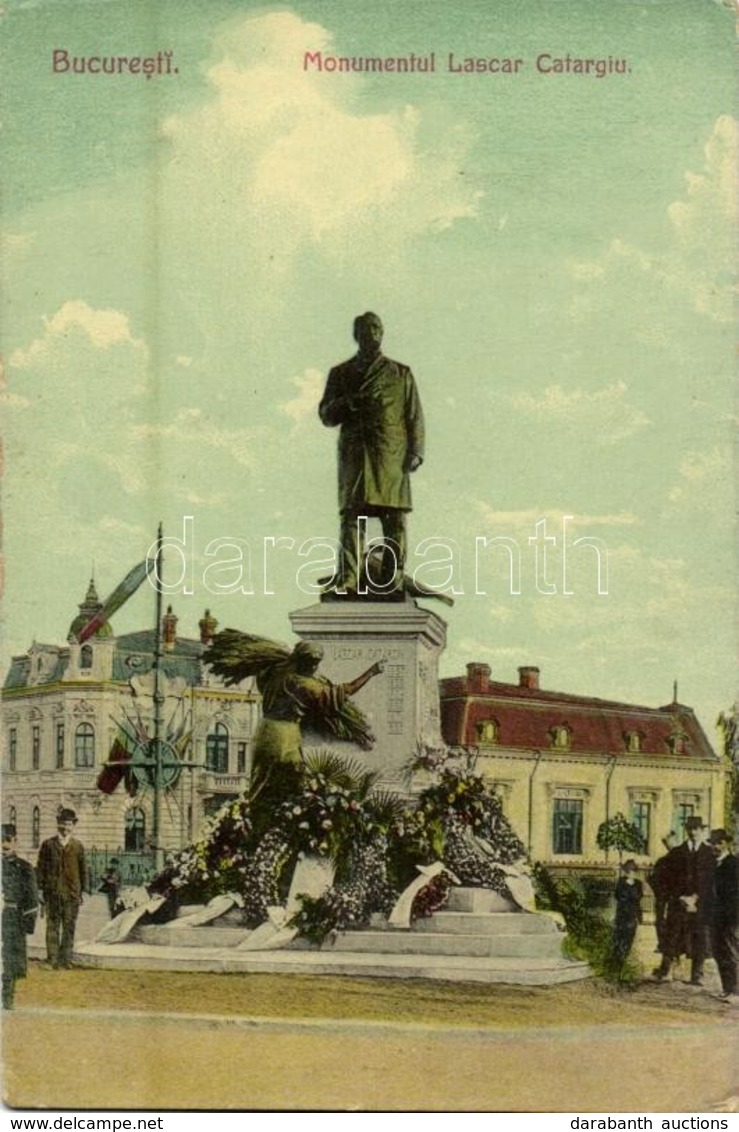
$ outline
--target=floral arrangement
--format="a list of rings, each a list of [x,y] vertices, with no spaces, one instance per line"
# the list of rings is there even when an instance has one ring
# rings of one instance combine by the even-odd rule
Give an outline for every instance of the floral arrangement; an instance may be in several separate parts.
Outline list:
[[[311,853],[331,859],[335,869],[335,884],[320,897],[301,896],[299,909],[292,922],[306,939],[320,941],[332,932],[366,926],[374,915],[387,916],[407,884],[418,875],[417,866],[441,860],[463,884],[505,891],[505,873],[497,866],[512,863],[525,856],[525,849],[504,816],[500,799],[475,771],[469,751],[421,752],[417,766],[436,779],[412,799],[375,789],[376,776],[359,763],[348,761],[326,751],[308,753],[301,788],[275,811],[272,825],[259,838],[254,835],[248,799],[242,797],[225,805],[207,821],[196,842],[171,857],[164,871],[154,881],[149,890],[178,896],[181,901],[201,901],[223,892],[236,892],[243,898],[245,922],[255,925],[264,921],[269,907],[283,903],[299,853]],[[414,901],[412,917],[428,915],[445,903],[451,881],[443,873],[423,888]]]

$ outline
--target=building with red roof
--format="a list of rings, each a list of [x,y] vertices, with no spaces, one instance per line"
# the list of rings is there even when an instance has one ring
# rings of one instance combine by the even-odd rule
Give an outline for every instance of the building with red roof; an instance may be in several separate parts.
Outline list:
[[[539,667],[521,666],[517,684],[493,680],[489,664],[469,663],[465,676],[440,680],[441,728],[446,743],[478,750],[477,770],[497,784],[507,814],[534,859],[556,864],[604,863],[606,856],[595,844],[599,825],[620,812],[639,828],[644,839],[643,862],[663,853],[661,839],[672,831],[681,838],[686,817],[698,814],[711,826],[723,825],[726,770],[721,759],[713,749],[692,708],[677,701],[655,708],[541,688]]]

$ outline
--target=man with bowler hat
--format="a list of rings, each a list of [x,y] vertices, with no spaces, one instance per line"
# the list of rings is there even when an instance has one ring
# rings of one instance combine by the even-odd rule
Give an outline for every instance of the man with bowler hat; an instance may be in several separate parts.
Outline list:
[[[687,954],[691,960],[690,984],[701,986],[705,959],[708,949],[708,939],[713,918],[715,859],[713,851],[705,842],[706,825],[699,816],[689,816],[685,823],[686,841],[670,851],[667,858],[666,881],[668,899],[665,929],[665,948],[660,966],[653,972],[657,979],[667,979],[672,963],[682,954]]]
[[[38,909],[38,898],[36,882],[33,869],[30,863],[18,857],[15,824],[2,824],[1,836],[2,846],[2,888],[3,896],[2,919],[2,1007],[7,1010],[13,1008],[16,982],[19,978],[25,978],[27,973],[27,945],[26,936],[34,931]]]
[[[57,814],[57,835],[43,842],[39,851],[37,870],[38,881],[46,914],[46,940],[48,961],[53,968],[71,968],[77,918],[87,881],[85,854],[82,844],[72,836],[72,830],[77,821],[75,811],[62,807]]]

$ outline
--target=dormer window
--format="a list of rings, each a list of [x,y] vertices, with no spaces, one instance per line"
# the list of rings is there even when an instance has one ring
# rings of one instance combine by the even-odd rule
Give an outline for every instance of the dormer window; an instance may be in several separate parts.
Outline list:
[[[641,749],[642,733],[638,731],[629,731],[625,733],[626,749],[628,753],[640,753]]]
[[[564,750],[570,748],[571,744],[572,731],[568,724],[560,724],[551,729],[550,733],[553,747]]]
[[[477,723],[477,729],[478,741],[482,744],[494,744],[498,742],[499,725],[496,719],[489,719]]]
[[[89,670],[92,668],[93,656],[92,647],[87,644],[83,644],[80,650],[80,670]]]
[[[668,746],[672,754],[677,755],[682,755],[686,754],[686,745],[687,737],[684,732],[673,732],[667,739]]]

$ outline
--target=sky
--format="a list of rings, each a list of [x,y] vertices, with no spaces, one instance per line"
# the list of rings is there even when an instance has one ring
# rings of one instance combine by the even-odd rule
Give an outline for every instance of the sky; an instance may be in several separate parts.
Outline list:
[[[225,625],[290,641],[288,614],[317,600],[298,585],[327,572],[308,563],[327,556],[308,541],[337,537],[336,433],[321,426],[316,410],[329,368],[353,354],[352,319],[367,309],[384,319],[386,354],[413,368],[427,420],[427,459],[413,478],[409,569],[423,566],[422,581],[455,589],[454,609],[435,606],[449,625],[441,675],[458,674],[470,660],[487,661],[495,679],[516,682],[518,665],[537,664],[543,687],[657,706],[671,702],[674,679],[713,739],[716,715],[737,699],[733,437],[736,106],[733,11],[723,0],[472,0],[381,3],[376,0],[315,0],[276,6],[249,2],[4,0],[2,63],[5,77],[0,334],[5,362],[3,665],[33,642],[62,643],[92,573],[104,597],[152,545],[158,525],[187,544],[187,571],[170,545],[164,570],[182,635],[194,636],[205,606]],[[304,69],[305,51],[344,57],[436,56],[435,74],[339,73]],[[74,57],[171,55],[172,73],[101,75],[54,72],[54,50]],[[626,74],[541,73],[535,61],[540,56],[625,60]],[[142,590],[112,620],[117,633],[142,628],[153,619],[153,592]],[[449,72],[448,56],[523,59],[517,73]],[[512,594],[506,545],[520,560],[520,592]]]

